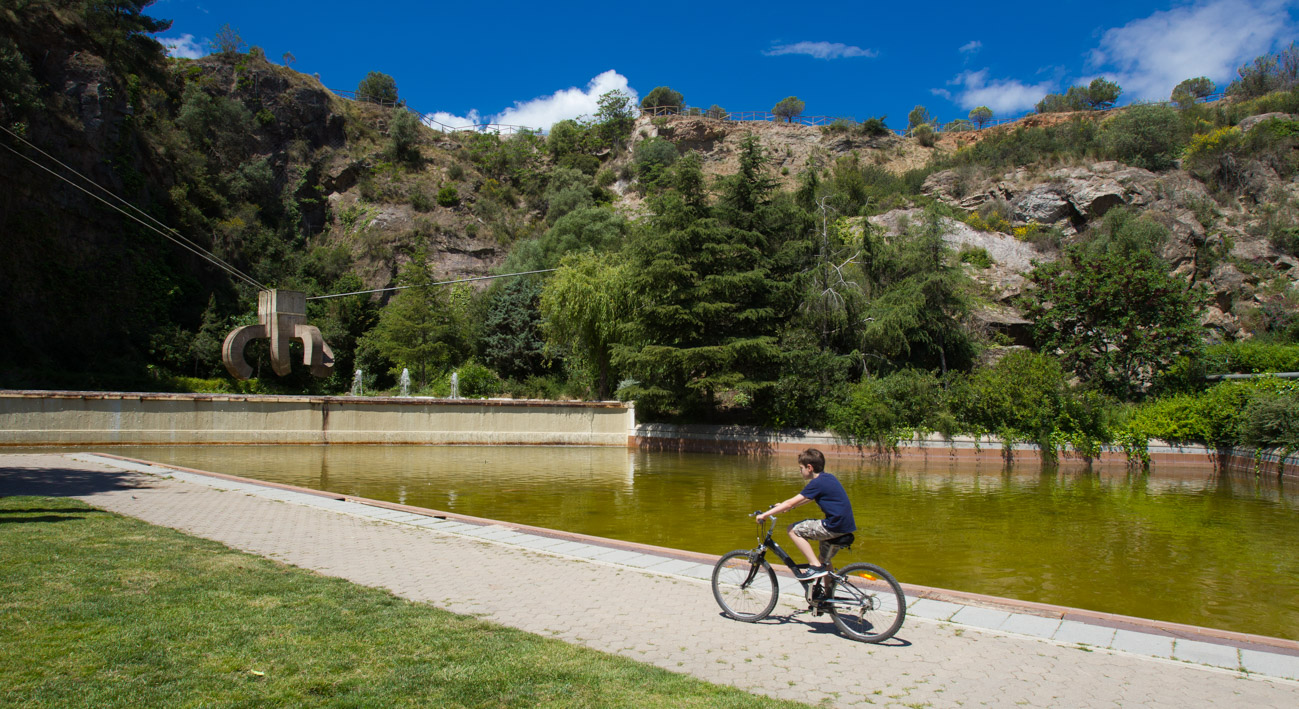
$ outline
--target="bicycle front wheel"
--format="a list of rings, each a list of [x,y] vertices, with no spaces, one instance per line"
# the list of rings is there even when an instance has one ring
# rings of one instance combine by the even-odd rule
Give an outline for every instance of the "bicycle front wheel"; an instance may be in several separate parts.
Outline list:
[[[877,566],[865,563],[853,563],[839,570],[836,575],[843,578],[834,584],[832,600],[829,605],[834,623],[845,636],[858,641],[877,643],[891,638],[902,626],[906,613],[905,599],[901,586],[888,572]]]
[[[763,558],[756,565],[750,560],[750,550],[735,550],[726,554],[717,562],[712,575],[712,590],[716,601],[728,617],[745,622],[755,622],[768,616],[776,605],[778,598],[776,575],[770,564]]]

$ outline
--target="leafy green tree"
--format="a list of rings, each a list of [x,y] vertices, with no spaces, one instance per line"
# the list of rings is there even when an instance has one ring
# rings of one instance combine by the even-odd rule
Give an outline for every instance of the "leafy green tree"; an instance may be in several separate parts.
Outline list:
[[[1034,322],[1035,341],[1046,351],[1060,351],[1063,364],[1085,382],[1119,398],[1131,399],[1143,393],[1145,386],[1180,357],[1187,356],[1201,345],[1203,333],[1197,319],[1203,296],[1168,271],[1168,266],[1149,248],[1161,228],[1145,219],[1129,218],[1121,212],[1110,221],[1113,226],[1108,236],[1091,244],[1067,248],[1061,261],[1040,265],[1029,275],[1032,286],[1027,303],[1027,314]]]
[[[1094,110],[1105,109],[1113,106],[1123,91],[1117,83],[1098,77],[1091,82],[1086,90],[1086,102],[1088,107]]]
[[[560,166],[552,172],[549,183],[544,193],[544,198],[547,205],[546,214],[546,221],[553,224],[561,217],[578,209],[595,205],[595,199],[592,193],[592,185],[590,177],[575,169]]]
[[[420,154],[418,146],[419,140],[420,121],[413,112],[403,109],[395,111],[389,126],[389,154],[394,160],[409,163],[418,163],[420,159]]]
[[[772,109],[772,113],[779,118],[784,118],[788,124],[796,117],[803,113],[805,106],[804,102],[794,96],[789,96],[777,103]]]
[[[218,31],[211,42],[211,48],[214,54],[230,56],[239,54],[247,45],[237,30],[228,24],[224,24]]]
[[[555,160],[570,154],[584,152],[584,143],[586,136],[586,130],[574,120],[568,119],[557,122],[553,125],[546,139],[546,149]]]
[[[1216,86],[1212,80],[1207,77],[1202,76],[1184,80],[1175,87],[1171,94],[1171,100],[1184,108],[1194,104],[1197,100],[1208,96],[1214,93]]]
[[[664,86],[659,86],[650,91],[642,100],[640,106],[646,109],[652,109],[659,108],[680,110],[684,104],[684,98],[682,94]]]
[[[1169,106],[1158,104],[1139,104],[1130,107],[1104,124],[1101,135],[1101,143],[1106,153],[1112,158],[1134,166],[1156,171],[1168,170],[1181,155],[1184,142],[1182,124],[1176,110]]]
[[[357,85],[356,96],[358,101],[364,101],[386,105],[397,105],[399,99],[397,85],[393,77],[380,72],[372,71]]]
[[[10,126],[19,122],[30,113],[42,107],[43,103],[39,95],[39,86],[26,59],[12,39],[8,37],[0,37],[0,122]]]
[[[637,173],[638,178],[642,184],[652,187],[657,184],[659,180],[667,174],[667,170],[679,157],[676,146],[669,141],[658,137],[653,137],[637,143],[634,150],[633,160]]]
[[[1067,390],[1066,378],[1059,362],[1047,355],[1020,350],[1008,354],[991,367],[979,369],[970,377],[963,404],[962,418],[978,428],[993,432],[1006,441],[1020,440],[1049,445],[1048,441],[1063,411]]]
[[[713,104],[705,113],[704,115],[710,118],[719,119],[726,119],[730,114],[723,108],[716,104]]]
[[[916,105],[908,115],[908,131],[912,131],[919,126],[924,125],[931,125],[936,122],[933,117],[924,106]]]
[[[570,367],[584,376],[598,400],[608,400],[613,393],[614,375],[612,352],[620,337],[631,303],[626,283],[629,266],[625,261],[610,254],[579,252],[564,257],[559,270],[551,275],[541,294],[540,309],[549,352],[563,352]]]
[[[173,23],[169,20],[159,20],[143,14],[145,9],[153,4],[154,0],[95,0],[90,2],[76,3],[80,8],[90,37],[99,47],[99,53],[110,66],[125,72],[153,73],[164,55],[161,45],[148,35],[168,30]]]
[[[395,374],[404,368],[410,369],[419,388],[427,387],[435,375],[461,362],[468,352],[467,327],[463,302],[457,302],[452,295],[459,295],[441,286],[430,286],[434,281],[426,250],[422,249],[413,254],[411,261],[401,269],[397,283],[405,287],[380,312],[378,324],[364,338],[367,345],[392,363],[391,372]]]
[[[975,124],[980,129],[986,125],[992,118],[994,114],[992,110],[985,106],[978,106],[970,111],[968,116],[969,120]]]
[[[601,95],[597,100],[598,108],[596,112],[594,130],[602,147],[616,148],[622,145],[630,135],[638,113],[635,102],[622,90],[614,90]]]
[[[630,228],[625,218],[608,206],[580,208],[558,218],[554,225],[539,236],[519,243],[511,251],[502,269],[506,272],[519,272],[557,268],[565,255],[591,250],[602,253],[619,250],[628,236]]]
[[[519,277],[510,279],[502,285],[491,290],[483,322],[483,332],[480,342],[480,352],[485,363],[496,371],[509,378],[522,380],[530,376],[539,375],[546,371],[545,342],[539,305],[543,282],[537,277]]]
[[[1232,81],[1226,90],[1228,95],[1245,99],[1259,97],[1275,91],[1290,90],[1299,84],[1299,43],[1292,42],[1286,49],[1274,54],[1264,54],[1237,69],[1238,78]]]

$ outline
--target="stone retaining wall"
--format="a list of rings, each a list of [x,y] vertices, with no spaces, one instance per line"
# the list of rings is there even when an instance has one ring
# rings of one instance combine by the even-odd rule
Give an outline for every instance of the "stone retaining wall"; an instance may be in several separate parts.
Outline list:
[[[627,446],[634,419],[634,408],[621,402],[555,402],[547,401],[356,397],[280,396],[29,391],[0,391],[0,446],[161,445],[200,444],[405,444],[594,445]]]
[[[746,455],[794,455],[809,447],[817,448],[827,455],[959,463],[981,462],[1039,464],[1040,447],[1030,444],[1014,444],[1006,449],[996,437],[956,436],[948,440],[935,433],[923,439],[902,441],[894,451],[848,444],[830,432],[800,431],[775,431],[755,427],[653,424],[639,424],[635,430],[634,445],[643,450],[657,451],[704,452]],[[1299,452],[1292,454],[1281,465],[1276,451],[1265,451],[1257,462],[1253,451],[1236,449],[1221,451],[1198,445],[1177,445],[1153,440],[1148,449],[1152,467],[1179,465],[1210,466],[1221,463],[1233,474],[1281,475],[1285,478],[1299,480]],[[1108,467],[1129,465],[1125,453],[1118,447],[1107,447],[1093,463]],[[1086,461],[1067,453],[1059,461],[1064,465],[1083,465]]]

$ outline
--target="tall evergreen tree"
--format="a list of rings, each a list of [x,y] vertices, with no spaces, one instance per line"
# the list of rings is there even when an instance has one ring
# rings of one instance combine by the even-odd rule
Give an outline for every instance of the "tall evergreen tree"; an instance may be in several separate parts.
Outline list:
[[[459,363],[467,353],[466,326],[463,308],[457,306],[446,287],[428,285],[434,282],[426,250],[422,249],[414,254],[411,261],[400,270],[398,285],[409,286],[397,294],[380,313],[378,325],[365,336],[367,344],[392,363],[393,374],[404,368],[410,369],[418,386],[422,388],[428,385],[434,376]]]

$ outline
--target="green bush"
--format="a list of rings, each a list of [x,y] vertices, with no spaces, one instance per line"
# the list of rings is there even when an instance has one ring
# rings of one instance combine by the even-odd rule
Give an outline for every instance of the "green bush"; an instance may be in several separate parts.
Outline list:
[[[1242,435],[1247,419],[1247,413],[1257,401],[1284,396],[1294,397],[1299,390],[1293,381],[1270,378],[1222,382],[1199,394],[1179,394],[1154,400],[1137,408],[1123,425],[1124,433],[1139,439],[1156,438],[1175,443],[1197,443],[1215,447],[1227,447],[1245,444]],[[1266,424],[1277,416],[1270,404],[1266,410],[1257,410],[1250,428],[1251,435],[1266,436],[1269,429]]]
[[[431,212],[435,205],[434,200],[429,197],[427,193],[420,189],[415,189],[410,196],[410,203],[413,209],[420,212]]]
[[[1109,157],[1133,166],[1158,171],[1170,169],[1181,154],[1184,142],[1180,119],[1176,109],[1163,104],[1139,104],[1128,108],[1103,125],[1101,133],[1101,144]]]
[[[937,139],[937,134],[931,124],[924,123],[917,126],[912,129],[912,134],[920,145],[927,147],[935,147]]]
[[[993,265],[993,261],[985,248],[966,245],[961,250],[958,255],[960,261],[964,263],[968,263],[978,268],[983,269],[989,268]]]
[[[460,203],[460,199],[457,188],[453,185],[448,184],[440,188],[436,198],[438,205],[447,208],[455,207]]]
[[[1288,386],[1282,386],[1275,392],[1259,394],[1249,403],[1239,424],[1240,442],[1247,446],[1259,448],[1281,448],[1289,452],[1299,448],[1299,383],[1290,382]]]
[[[859,444],[872,444],[887,448],[894,447],[903,436],[915,431],[937,430],[949,435],[954,431],[955,426],[946,404],[946,395],[939,379],[932,373],[914,369],[904,369],[884,377],[867,377],[850,388],[845,402],[831,406],[829,415],[830,427],[834,432]]]
[[[995,432],[1006,441],[1019,440],[1041,443],[1049,441],[1063,410],[1067,382],[1059,362],[1051,357],[1022,350],[1008,354],[991,367],[977,371],[970,377],[962,419],[983,429]]]
[[[502,389],[502,383],[500,379],[492,370],[481,364],[471,361],[457,369],[459,392],[462,397],[471,398],[485,398],[498,395]]]
[[[1181,107],[1186,108],[1194,104],[1196,100],[1211,95],[1216,90],[1216,86],[1210,78],[1201,76],[1184,80],[1175,87],[1171,94],[1171,99]]]

